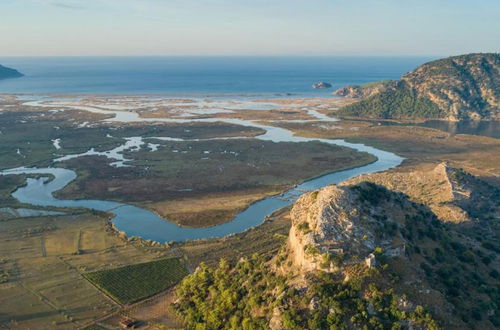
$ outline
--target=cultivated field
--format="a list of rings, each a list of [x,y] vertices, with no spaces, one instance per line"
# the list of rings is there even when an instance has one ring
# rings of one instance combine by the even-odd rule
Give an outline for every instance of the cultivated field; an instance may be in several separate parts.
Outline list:
[[[0,221],[0,270],[6,275],[0,286],[0,326],[16,329],[73,329],[120,309],[119,305],[99,291],[83,277],[84,273],[154,260],[171,256],[170,252],[161,247],[150,247],[137,243],[127,243],[109,232],[106,218],[90,214],[76,214],[53,217],[25,218]]]
[[[130,265],[114,269],[98,271],[85,274],[84,276],[100,289],[105,292],[120,304],[130,304],[158,293],[179,282],[182,278],[188,274],[183,262],[176,258],[165,259],[138,264]]]

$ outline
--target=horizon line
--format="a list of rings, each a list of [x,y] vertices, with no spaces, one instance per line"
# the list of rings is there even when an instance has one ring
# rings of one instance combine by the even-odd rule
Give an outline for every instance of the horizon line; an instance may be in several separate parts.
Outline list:
[[[0,58],[41,57],[52,58],[61,57],[445,57],[470,54],[472,53],[461,53],[459,54],[198,54],[126,54],[86,55],[8,55],[0,55]],[[483,52],[486,53],[495,53],[493,52]]]

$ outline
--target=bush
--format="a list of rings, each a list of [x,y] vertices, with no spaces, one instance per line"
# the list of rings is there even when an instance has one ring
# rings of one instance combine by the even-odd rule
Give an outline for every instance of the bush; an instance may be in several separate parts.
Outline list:
[[[316,275],[310,274],[309,289],[304,293],[286,285],[286,278],[271,271],[263,260],[259,258],[239,261],[232,269],[225,262],[212,269],[202,264],[195,273],[186,277],[178,287],[177,292],[178,302],[174,307],[184,320],[188,329],[267,329],[275,307],[280,307],[284,329],[341,329],[349,322],[353,323],[353,327],[361,329],[368,328],[397,329],[399,324],[410,320],[422,328],[433,329],[435,323],[421,306],[416,313],[406,313],[398,309],[397,303],[399,298],[390,290],[381,290],[374,283],[362,284],[369,277],[359,276],[353,281],[339,282],[333,273],[320,272]],[[374,305],[376,315],[369,316],[367,309],[368,304]],[[308,309],[314,300],[314,310]],[[363,288],[369,286],[368,293],[365,293]]]

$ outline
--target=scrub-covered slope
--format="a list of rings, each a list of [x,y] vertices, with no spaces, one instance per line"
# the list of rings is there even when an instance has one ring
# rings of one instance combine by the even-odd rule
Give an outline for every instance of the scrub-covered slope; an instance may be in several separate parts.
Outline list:
[[[345,87],[335,92],[338,95],[350,97],[365,97],[360,101],[347,106],[339,110],[340,115],[378,118],[397,119],[439,118],[451,120],[474,119],[487,119],[500,120],[500,54],[492,53],[490,54],[471,54],[446,58],[427,63],[404,75],[401,80],[394,82],[384,82],[380,84],[371,84],[367,86],[351,86]]]
[[[461,170],[440,163],[431,171],[386,172],[367,175],[305,194],[295,203],[291,211],[292,224],[288,238],[280,253],[273,260],[263,261],[256,256],[241,260],[233,267],[224,262],[214,269],[203,265],[192,275],[185,279],[178,289],[178,300],[174,306],[190,328],[237,328],[243,324],[243,328],[300,329],[360,329],[366,327],[370,329],[467,329],[471,328],[490,329],[500,326],[498,307],[499,262],[497,256],[500,249],[498,238],[499,191]]]

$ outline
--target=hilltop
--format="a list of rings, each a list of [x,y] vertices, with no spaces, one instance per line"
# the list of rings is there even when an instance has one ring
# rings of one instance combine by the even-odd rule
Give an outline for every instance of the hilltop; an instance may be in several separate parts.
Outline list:
[[[0,65],[0,80],[5,79],[21,77],[24,75],[18,71],[14,69],[10,68]]]
[[[233,325],[244,324],[249,328],[294,329],[341,328],[434,329],[442,328],[465,329],[471,328],[492,329],[500,325],[497,305],[500,294],[496,288],[499,279],[497,254],[500,248],[497,237],[499,191],[460,169],[450,167],[443,163],[430,170],[418,170],[402,172],[386,172],[366,175],[302,195],[291,210],[292,224],[288,238],[279,254],[269,261],[260,260],[258,256],[241,260],[233,267],[223,260],[215,269],[202,264],[193,275],[186,278],[177,290],[178,298],[175,307],[190,327],[229,328]]]
[[[358,102],[348,105],[338,111],[339,115],[360,117],[394,119],[426,119],[430,118],[451,120],[455,121],[471,119],[500,120],[500,54],[495,53],[487,54],[471,54],[451,57],[434,61],[421,65],[416,69],[402,76],[401,80],[368,84],[364,86],[348,86],[335,91],[335,95],[362,99]]]

